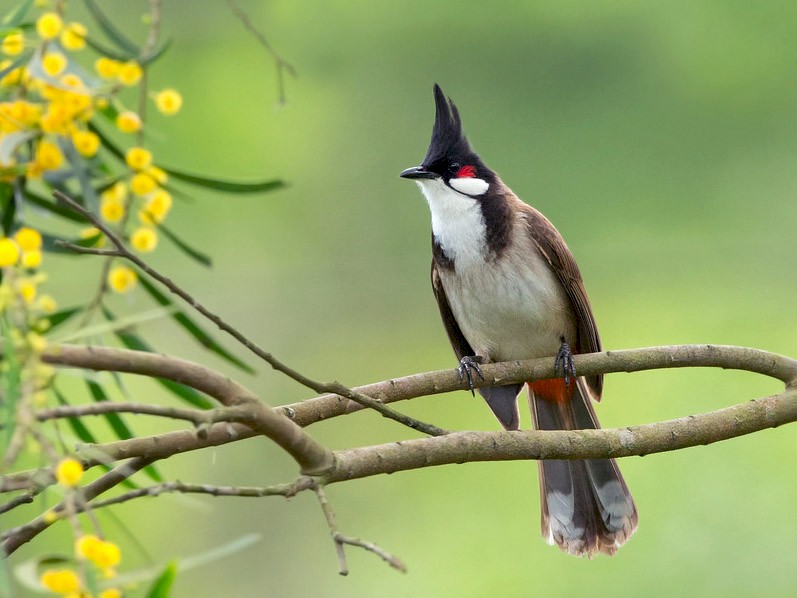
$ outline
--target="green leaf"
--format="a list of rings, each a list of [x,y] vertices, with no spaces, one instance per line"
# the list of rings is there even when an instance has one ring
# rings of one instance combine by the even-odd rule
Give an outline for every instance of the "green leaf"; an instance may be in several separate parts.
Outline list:
[[[72,222],[87,224],[86,220],[82,216],[70,209],[54,201],[51,201],[26,189],[22,189],[27,202],[49,212]]]
[[[6,236],[10,236],[12,232],[12,228],[14,224],[16,213],[16,202],[14,196],[14,192],[11,185],[0,183],[0,208],[2,211],[2,218],[0,222],[3,232]]]
[[[194,260],[208,267],[212,267],[212,259],[207,255],[195,249],[182,240],[168,228],[162,224],[158,224],[158,229],[172,242],[181,250]]]
[[[11,28],[15,28],[19,26],[33,3],[33,0],[25,0],[12,10],[0,21],[3,25]]]
[[[177,561],[171,561],[154,582],[149,590],[147,594],[147,598],[168,598],[170,594],[172,586],[176,578],[178,567]]]
[[[7,349],[4,355],[5,370],[0,378],[0,387],[5,407],[5,414],[3,424],[3,428],[5,432],[2,443],[3,453],[4,455],[13,437],[16,425],[16,414],[17,406],[21,393],[21,366],[17,358],[7,322],[3,319],[1,323],[4,343]]]
[[[109,39],[127,54],[128,60],[138,57],[140,51],[138,47],[118,29],[93,0],[84,0],[85,4],[91,13],[98,25]]]
[[[170,48],[173,43],[171,39],[167,39],[156,46],[150,53],[145,56],[141,57],[140,62],[141,65],[146,65],[150,64],[155,61],[161,56]]]
[[[207,177],[193,174],[171,168],[162,167],[165,172],[176,179],[192,184],[215,190],[236,193],[252,193],[269,191],[281,188],[285,186],[284,182],[277,179],[268,181],[264,181],[249,183],[244,183]]]
[[[56,243],[58,241],[64,241],[64,239],[45,233],[41,233],[42,239],[42,250],[49,253],[53,253],[76,256],[80,256],[81,254],[61,246]],[[66,242],[83,247],[95,247],[101,236],[99,233],[91,237],[84,239],[66,239]]]
[[[154,378],[159,384],[185,402],[195,407],[203,409],[209,409],[213,407],[213,403],[197,391],[190,387],[168,380],[160,378]],[[154,349],[139,336],[129,331],[118,330],[114,332],[124,346],[129,349],[150,352],[155,352]],[[108,320],[115,320],[116,316],[106,307],[102,306],[103,313]]]
[[[73,317],[75,315],[81,312],[85,308],[82,306],[75,306],[77,307],[62,309],[46,317],[51,324],[46,332],[50,332]]]
[[[255,370],[230,353],[211,337],[209,333],[182,311],[176,311],[172,313],[172,318],[195,339],[206,348],[248,373],[254,374]],[[158,303],[163,306],[170,306],[174,304],[169,298],[158,290],[153,284],[148,281],[144,275],[139,275],[139,281],[142,286],[153,298]]]
[[[118,61],[124,62],[129,60],[134,57],[127,53],[120,52],[111,49],[97,41],[97,40],[90,36],[85,37],[86,44],[98,53]]]
[[[123,163],[125,163],[125,153],[108,137],[99,129],[93,121],[89,121],[87,124],[90,131],[96,134],[99,138],[103,147],[104,147],[113,155]]]
[[[82,442],[90,444],[96,444],[97,440],[79,418],[75,417],[66,418],[73,432]],[[53,386],[53,391],[59,404],[63,406],[71,405],[55,386]]]
[[[28,52],[21,55],[17,58],[9,65],[0,71],[0,79],[1,79],[14,70],[19,67],[28,62],[33,52]]]
[[[0,163],[9,164],[14,161],[14,155],[18,147],[26,143],[38,135],[38,133],[30,131],[18,131],[10,133],[4,133],[0,139]]]

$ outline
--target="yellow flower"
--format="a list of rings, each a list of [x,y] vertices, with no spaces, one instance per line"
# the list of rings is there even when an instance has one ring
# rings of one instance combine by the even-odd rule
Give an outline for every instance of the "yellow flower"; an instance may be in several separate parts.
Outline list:
[[[19,246],[23,251],[32,251],[41,249],[42,245],[42,238],[40,233],[34,229],[27,227],[21,227],[16,233],[14,237],[15,240]]]
[[[120,62],[104,56],[97,59],[94,65],[96,70],[100,76],[106,79],[115,78],[119,73],[121,66]]]
[[[162,169],[156,166],[151,166],[146,172],[160,185],[165,184],[168,180],[168,174]]]
[[[40,250],[32,250],[23,252],[21,262],[24,268],[33,269],[38,268],[41,263],[42,259],[42,254]]]
[[[54,52],[47,52],[42,59],[42,68],[46,74],[52,77],[58,76],[66,68],[67,60],[62,53]]]
[[[7,55],[12,56],[17,56],[24,50],[24,37],[21,31],[16,31],[6,36],[2,42],[2,52]]]
[[[122,201],[127,198],[127,185],[122,181],[118,181],[104,190],[101,195],[103,199]]]
[[[128,61],[120,65],[117,75],[119,82],[126,86],[131,86],[136,84],[141,78],[143,74],[143,71],[140,65],[135,61]]]
[[[116,125],[119,130],[125,133],[134,133],[140,130],[142,126],[142,122],[138,114],[132,111],[126,111],[119,114],[116,119]]]
[[[157,233],[152,228],[144,227],[139,227],[131,234],[131,243],[134,249],[143,253],[154,251],[158,243]]]
[[[44,170],[54,170],[60,167],[64,159],[60,150],[56,144],[47,140],[43,140],[37,145],[35,160]]]
[[[156,186],[154,179],[148,175],[143,173],[137,173],[131,178],[130,185],[131,190],[137,195],[141,196],[146,195],[154,190]]]
[[[29,332],[27,335],[27,341],[29,346],[34,353],[40,354],[47,348],[48,344],[46,339],[40,335],[35,332]]]
[[[57,466],[55,474],[58,482],[62,485],[69,487],[74,487],[79,483],[84,471],[82,464],[74,458],[69,457],[61,460]]]
[[[63,47],[68,50],[79,50],[85,47],[86,43],[85,39],[87,34],[87,29],[83,24],[76,22],[72,22],[67,25],[61,35],[60,40]]]
[[[119,200],[106,198],[102,198],[100,205],[100,216],[106,221],[110,223],[116,223],[121,220],[125,213],[125,207],[123,202]]]
[[[94,227],[88,227],[80,230],[79,235],[80,239],[90,239],[96,237],[97,238],[93,245],[96,247],[104,247],[106,239],[102,233],[98,228]]]
[[[7,74],[0,79],[0,84],[7,87],[15,85],[22,81],[26,71],[25,71],[24,67],[19,67],[7,73]],[[9,58],[0,62],[0,70],[4,70],[11,66],[12,62]]]
[[[72,141],[75,148],[83,157],[93,157],[97,152],[100,145],[100,139],[95,133],[88,131],[76,131],[72,136]]]
[[[80,579],[74,571],[67,569],[48,569],[40,577],[41,584],[47,589],[55,593],[66,594],[80,591]]]
[[[136,285],[137,277],[135,271],[125,266],[116,266],[109,273],[107,282],[110,288],[117,293],[125,293],[131,290]]]
[[[140,147],[131,147],[126,154],[126,163],[131,169],[139,171],[148,168],[152,162],[152,155],[150,151]]]
[[[99,598],[122,598],[122,594],[120,590],[115,588],[111,588],[104,590],[99,594]]]
[[[47,12],[40,16],[36,24],[37,32],[42,39],[49,40],[55,38],[61,31],[63,24],[61,17],[56,12]]]
[[[29,280],[22,280],[18,285],[18,291],[25,303],[29,305],[32,304],[36,297],[37,291],[35,283]]]
[[[20,257],[20,253],[18,245],[10,239],[6,238],[0,238],[0,267],[12,266],[16,264]]]
[[[60,78],[60,82],[63,86],[80,90],[83,88],[83,82],[81,78],[77,75],[73,73],[69,73]]]
[[[48,510],[42,517],[43,521],[48,525],[53,523],[58,520],[59,516],[56,512],[52,510]]]
[[[171,194],[162,189],[155,192],[149,199],[145,205],[144,210],[155,222],[160,223],[163,221],[170,210],[173,202]]]
[[[38,305],[39,309],[46,313],[50,313],[54,312],[57,308],[57,303],[51,296],[47,295],[43,295],[39,298]]]
[[[118,565],[121,559],[121,552],[118,546],[112,542],[103,540],[94,535],[84,535],[77,539],[75,546],[75,552],[79,557],[90,561],[102,569],[107,569]]]
[[[176,90],[170,89],[166,89],[157,93],[155,100],[156,106],[159,111],[165,115],[174,115],[180,110],[183,100],[181,95]]]

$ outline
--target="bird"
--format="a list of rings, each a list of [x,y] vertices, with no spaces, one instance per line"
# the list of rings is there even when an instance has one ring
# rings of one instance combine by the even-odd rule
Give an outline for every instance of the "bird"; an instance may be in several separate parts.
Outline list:
[[[561,234],[543,214],[521,200],[483,161],[464,136],[458,107],[434,84],[435,115],[431,141],[421,165],[402,170],[400,177],[417,182],[431,211],[432,245],[431,281],[442,321],[459,363],[460,380],[466,377],[473,394],[475,374],[484,378],[479,364],[553,356],[558,378],[525,382],[535,430],[595,429],[600,427],[591,402],[601,400],[603,375],[577,376],[572,354],[601,352],[601,341],[579,268]],[[577,556],[612,555],[636,531],[638,519],[637,507],[614,459],[558,460],[538,460],[542,536],[565,552]],[[478,389],[502,426],[510,431],[519,429],[518,398],[524,383],[482,387]]]

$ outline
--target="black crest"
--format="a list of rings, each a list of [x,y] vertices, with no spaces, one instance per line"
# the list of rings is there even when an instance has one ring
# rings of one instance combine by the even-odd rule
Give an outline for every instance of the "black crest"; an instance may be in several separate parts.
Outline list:
[[[435,118],[430,145],[423,161],[423,166],[428,167],[440,159],[459,160],[467,156],[474,155],[467,140],[463,135],[461,121],[458,109],[451,99],[446,97],[439,86],[435,83],[434,92],[436,111]]]

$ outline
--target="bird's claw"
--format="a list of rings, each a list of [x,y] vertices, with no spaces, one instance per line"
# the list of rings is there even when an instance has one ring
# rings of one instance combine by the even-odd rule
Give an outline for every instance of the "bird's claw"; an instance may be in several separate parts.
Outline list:
[[[472,371],[475,371],[482,380],[484,380],[484,376],[479,364],[483,359],[479,356],[465,356],[460,360],[460,364],[457,370],[460,382],[467,378],[468,385],[471,392],[475,397],[475,390]]]
[[[554,367],[557,372],[561,371],[566,385],[569,387],[571,375],[574,380],[577,376],[573,358],[573,354],[568,344],[563,339],[558,353],[556,357]]]

